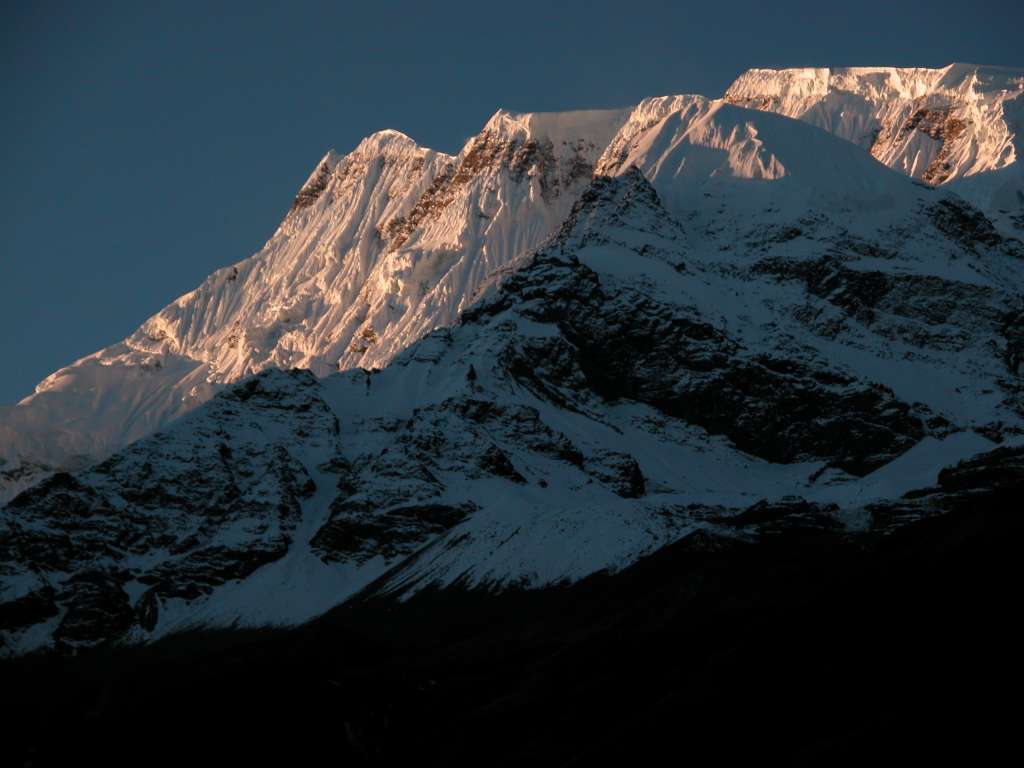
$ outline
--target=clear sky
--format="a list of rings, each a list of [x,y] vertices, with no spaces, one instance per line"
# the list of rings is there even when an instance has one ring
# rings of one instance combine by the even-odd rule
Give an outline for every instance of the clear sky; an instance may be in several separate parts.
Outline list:
[[[749,67],[882,65],[939,66],[955,61],[1024,66],[1024,2],[972,0],[915,2],[743,2],[588,2],[515,0],[476,2],[201,2],[5,2],[0,13],[0,163],[0,403],[15,402],[48,373],[129,334],[138,324],[216,269],[254,253],[275,229],[298,187],[328,148],[347,152],[366,134],[390,126],[428,146],[455,153],[497,108],[532,111],[628,105],[645,96],[686,92],[720,95],[735,76]]]

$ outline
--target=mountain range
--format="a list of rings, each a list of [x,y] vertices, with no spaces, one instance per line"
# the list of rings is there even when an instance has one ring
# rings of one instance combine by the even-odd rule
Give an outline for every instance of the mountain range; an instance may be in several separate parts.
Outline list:
[[[496,113],[455,157],[423,148],[398,131],[381,130],[344,156],[328,151],[302,186],[277,231],[257,255],[219,270],[121,341],[52,374],[25,401],[0,409],[4,509],[0,513],[0,651],[8,655],[157,641],[197,627],[298,626],[344,604],[380,600],[404,604],[440,590],[499,591],[565,587],[598,574],[620,574],[671,546],[705,552],[806,533],[871,548],[907,527],[949,516],[969,501],[1009,494],[1024,479],[1024,243],[1024,181],[1020,165],[1024,70],[956,64],[940,69],[861,68],[748,71],[718,99],[689,95],[649,98],[627,109],[538,114]]]

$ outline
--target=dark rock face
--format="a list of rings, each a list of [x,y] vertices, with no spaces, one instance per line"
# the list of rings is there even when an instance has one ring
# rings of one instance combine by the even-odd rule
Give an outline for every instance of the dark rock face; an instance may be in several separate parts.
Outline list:
[[[993,225],[983,213],[962,200],[948,198],[942,200],[930,209],[928,213],[935,227],[948,237],[972,250],[978,246],[997,247],[1005,247],[1010,254],[1019,257],[1024,257],[1020,242],[1016,240],[1005,240],[997,231]]]
[[[709,433],[726,435],[741,449],[770,460],[784,463],[815,458],[829,458],[836,467],[860,476],[890,461],[916,443],[926,431],[920,416],[882,387],[865,387],[851,380],[827,384],[815,377],[815,371],[799,366],[788,376],[778,374],[770,361],[736,365],[732,363],[691,378],[687,386],[668,389],[646,374],[666,363],[662,354],[674,348],[670,345],[652,351],[648,358],[605,355],[606,347],[596,345],[588,348],[599,353],[580,364],[597,391],[609,397],[628,397],[653,405],[663,412],[707,429]],[[678,375],[678,368],[670,367],[664,373]],[[613,347],[621,353],[626,347]]]
[[[699,318],[630,291],[604,289],[597,275],[574,258],[548,252],[537,257],[533,265],[515,274],[504,285],[505,297],[470,319],[514,305],[528,318],[558,324],[564,338],[520,348],[505,361],[512,374],[540,395],[562,404],[570,398],[563,391],[583,385],[605,399],[625,398],[649,404],[667,414],[729,437],[740,448],[773,461],[787,462],[816,457],[830,458],[837,466],[855,474],[864,474],[905,451],[926,433],[925,414],[898,400],[881,386],[866,385],[826,366],[748,354],[739,344]]]
[[[318,168],[313,178],[297,193],[292,205],[291,210],[299,210],[313,205],[319,198],[326,188],[331,176],[331,169],[327,162],[323,162]]]
[[[352,561],[362,563],[378,555],[390,559],[411,553],[468,517],[488,498],[468,499],[455,503],[442,500],[449,488],[441,478],[453,474],[470,478],[490,476],[521,486],[531,481],[516,468],[506,449],[512,447],[559,462],[624,497],[633,499],[644,494],[644,478],[635,459],[627,454],[611,451],[584,452],[562,434],[548,427],[535,407],[495,402],[481,397],[471,388],[467,396],[447,399],[437,406],[415,410],[410,421],[391,427],[390,445],[380,453],[361,457],[339,470],[338,495],[331,504],[329,519],[313,538],[310,546],[324,562]]]
[[[759,502],[738,514],[722,518],[722,524],[756,532],[760,536],[776,534],[814,531],[868,540],[877,535],[891,535],[906,526],[952,514],[980,501],[984,506],[990,498],[1009,499],[1024,486],[1024,447],[1006,447],[985,453],[941,470],[937,487],[917,489],[898,499],[871,503],[866,508],[870,522],[866,533],[846,531],[838,505],[814,503],[798,497]]]
[[[193,600],[212,592],[213,588],[232,580],[241,580],[261,566],[278,559],[287,553],[290,540],[281,538],[272,542],[256,542],[252,547],[210,546],[194,549],[175,561],[161,565],[137,577],[139,582],[150,587],[150,606],[145,610],[152,615],[155,598],[178,598]]]
[[[963,119],[955,114],[955,110],[949,106],[932,106],[916,110],[899,129],[898,141],[904,139],[907,134],[913,131],[919,131],[942,143],[938,153],[923,174],[921,179],[930,184],[939,185],[948,179],[952,171],[948,158],[950,143],[960,136],[969,124]]]
[[[615,493],[625,498],[638,498],[644,496],[646,489],[646,482],[640,467],[635,458],[628,454],[611,451],[604,451],[587,457],[584,465],[587,472],[614,490]]]
[[[753,268],[754,274],[769,275],[777,279],[800,281],[809,295],[833,305],[852,321],[884,337],[904,341],[915,346],[954,351],[963,349],[973,342],[974,334],[970,332],[981,324],[994,331],[1001,316],[1001,309],[994,292],[986,287],[964,284],[935,276],[903,275],[847,267],[839,256],[826,256],[815,260],[792,260],[776,257],[760,260]],[[808,308],[804,315],[806,322],[826,335],[833,336],[840,329],[817,325],[822,312]]]
[[[972,489],[987,488],[1011,491],[1024,488],[1024,447],[1009,447],[998,449],[942,470],[939,475],[939,486],[947,492],[962,492]]]
[[[479,462],[479,468],[486,473],[507,479],[518,484],[523,484],[527,481],[515,468],[507,454],[495,445],[493,445],[486,449]]]
[[[1018,377],[1021,373],[1021,365],[1024,360],[1024,309],[1021,310],[1009,310],[1001,319],[1001,334],[1006,340],[1006,345],[1004,353],[1004,361],[1009,372]]]
[[[39,590],[4,605],[5,629],[19,629],[32,616],[61,615],[54,638],[69,649],[118,639],[136,624],[154,626],[162,603],[169,599],[193,600],[227,581],[241,579],[287,552],[301,514],[300,502],[316,490],[311,477],[291,452],[304,441],[332,442],[337,436],[337,420],[318,395],[319,384],[310,373],[272,371],[238,385],[175,428],[138,443],[77,477],[60,473],[16,497],[1,515],[3,563],[44,583],[61,582],[57,591]],[[145,605],[133,606],[124,587],[133,582],[147,594]]]
[[[351,502],[343,502],[332,507],[331,519],[317,533],[310,543],[325,561],[353,560],[358,563],[370,557],[382,556],[389,559],[401,554],[407,554],[429,539],[452,528],[474,511],[475,506],[470,503],[457,506],[441,504],[412,504],[379,511],[374,508]]]
[[[403,245],[422,222],[434,214],[438,213],[454,199],[453,180],[456,170],[454,163],[448,163],[441,170],[407,215],[393,218],[381,233],[381,237],[387,242],[389,250],[395,250]]]
[[[904,526],[923,520],[942,517],[974,504],[978,500],[994,497],[1013,499],[1024,485],[1024,447],[1004,447],[974,457],[942,470],[939,474],[937,487],[920,489],[907,494],[903,498],[869,505],[873,531],[885,534],[892,534]]]
[[[829,505],[810,502],[798,497],[794,497],[773,502],[760,501],[739,514],[724,520],[725,524],[742,527],[757,526],[762,532],[775,533],[786,530],[817,530],[830,531],[843,527],[837,518],[838,506],[833,504]]]
[[[65,590],[57,599],[67,606],[63,617],[55,632],[55,638],[58,645],[67,645],[73,647],[80,644],[93,644],[98,636],[113,638],[120,637],[133,625],[135,617],[128,596],[121,587],[123,577],[115,572],[97,571],[76,572],[65,584]]]
[[[10,631],[26,628],[45,621],[58,615],[59,611],[52,588],[45,587],[4,603],[0,605],[0,630]]]

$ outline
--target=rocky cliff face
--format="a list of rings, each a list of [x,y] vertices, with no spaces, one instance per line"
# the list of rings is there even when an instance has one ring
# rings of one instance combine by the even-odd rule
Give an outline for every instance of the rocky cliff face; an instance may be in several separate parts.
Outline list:
[[[79,475],[58,473],[16,498],[5,513],[2,560],[5,573],[5,620],[9,626],[45,627],[59,648],[94,644],[99,637],[129,636],[133,629],[152,630],[159,619],[160,606],[169,601],[195,601],[229,582],[243,580],[261,566],[284,557],[303,532],[303,503],[317,488],[305,465],[312,457],[333,455],[338,437],[337,420],[317,394],[317,381],[307,372],[275,372],[253,379],[213,400],[199,418],[188,418],[174,430],[154,435]]]

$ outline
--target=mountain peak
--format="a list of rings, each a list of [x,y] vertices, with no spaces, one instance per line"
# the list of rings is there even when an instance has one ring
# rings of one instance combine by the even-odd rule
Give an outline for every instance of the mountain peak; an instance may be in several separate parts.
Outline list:
[[[409,151],[427,151],[414,140],[403,132],[393,129],[382,129],[367,136],[357,146],[355,152],[366,154],[384,154]]]
[[[861,211],[886,209],[898,197],[908,197],[913,186],[898,175],[876,163],[860,149],[817,128],[780,116],[719,101],[709,102],[693,110],[672,112],[631,144],[618,167],[637,166],[652,183],[671,212],[703,208],[703,198],[725,194],[736,211],[743,208],[753,212],[765,208],[803,210],[829,205]]]
[[[422,160],[431,150],[421,147],[411,138],[402,132],[392,129],[384,129],[366,136],[348,155],[342,156],[332,149],[328,151],[318,163],[295,197],[291,210],[300,210],[308,207],[317,201],[330,184],[332,175],[338,172],[344,174],[353,169],[367,169],[369,162],[376,158],[383,158],[389,161],[401,161],[408,158],[414,165],[422,165]],[[443,159],[447,157],[434,152]]]
[[[811,123],[868,150],[879,161],[916,179],[935,185],[1006,167],[1015,162],[1019,147],[1016,127],[1024,93],[1024,69],[955,63],[939,68],[871,67],[783,69],[749,69],[726,90],[726,102],[770,112]]]
[[[482,134],[495,134],[505,137],[519,137],[550,141],[555,146],[583,139],[603,149],[627,118],[631,109],[622,109],[578,110],[569,111],[516,113],[500,108],[485,124]]]
[[[757,67],[741,74],[726,91],[725,98],[732,101],[753,97],[791,99],[797,96],[824,96],[830,93],[846,92],[870,99],[918,99],[935,92],[966,91],[1021,90],[1024,69],[955,62],[939,68],[876,66],[766,69]]]
[[[690,94],[644,98],[630,113],[623,125],[605,149],[595,168],[595,173],[599,175],[610,175],[619,170],[640,137],[659,122],[669,116],[678,113],[683,120],[710,108],[714,101],[703,96]]]

